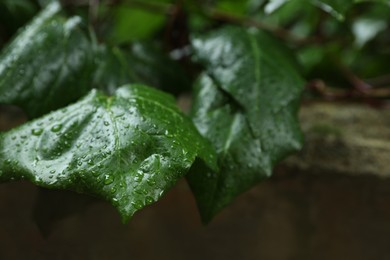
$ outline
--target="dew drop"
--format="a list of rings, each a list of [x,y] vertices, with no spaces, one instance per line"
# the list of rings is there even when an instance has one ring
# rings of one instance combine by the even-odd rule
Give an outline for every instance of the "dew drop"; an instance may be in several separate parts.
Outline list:
[[[104,184],[107,185],[108,185],[114,182],[114,179],[112,175],[110,175],[106,174],[104,177]]]
[[[32,134],[36,136],[40,136],[42,134],[43,130],[44,129],[38,128],[32,130]]]
[[[55,125],[51,128],[52,133],[53,132],[59,132],[62,128],[62,124],[57,124]]]
[[[145,198],[145,200],[146,204],[150,204],[154,202],[154,199],[152,197],[148,196]]]
[[[104,121],[104,125],[107,126],[109,126],[110,125],[108,121]]]
[[[148,179],[147,181],[148,185],[152,186],[156,185],[156,181],[152,179]]]
[[[140,201],[134,201],[130,203],[133,205],[132,206],[136,209],[137,209],[137,210],[142,208],[143,207],[143,203]]]

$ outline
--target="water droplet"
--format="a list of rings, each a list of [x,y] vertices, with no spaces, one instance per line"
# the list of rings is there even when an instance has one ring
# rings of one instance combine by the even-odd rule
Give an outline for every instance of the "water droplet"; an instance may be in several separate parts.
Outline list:
[[[137,182],[141,182],[143,180],[144,174],[140,171],[139,170],[134,178],[134,181]]]
[[[107,126],[109,126],[110,125],[108,121],[104,121],[104,125]]]
[[[118,190],[114,187],[112,187],[110,190],[111,193],[113,194]]]
[[[154,202],[154,199],[152,197],[148,196],[145,198],[145,200],[146,204],[150,204]]]
[[[108,185],[114,182],[114,179],[112,175],[110,175],[106,174],[104,177],[104,184],[107,185]]]
[[[131,202],[131,203],[135,209],[141,209],[143,207],[143,203],[140,201],[135,201]]]
[[[62,128],[62,124],[57,124],[55,125],[51,128],[52,133],[53,132],[59,132]]]
[[[50,173],[50,174],[54,174],[56,171],[55,170],[51,170]]]
[[[32,133],[33,135],[38,136],[42,134],[43,130],[44,129],[38,128],[34,129],[33,128]]]
[[[156,185],[156,181],[152,179],[148,179],[147,181],[148,185],[152,186]]]

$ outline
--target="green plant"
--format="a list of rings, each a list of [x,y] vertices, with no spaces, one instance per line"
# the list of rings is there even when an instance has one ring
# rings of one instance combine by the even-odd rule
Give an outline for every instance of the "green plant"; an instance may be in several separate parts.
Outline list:
[[[272,174],[273,167],[289,154],[300,149],[303,141],[296,116],[306,79],[322,78],[306,84],[318,92],[306,92],[309,97],[342,98],[381,101],[388,97],[388,89],[375,87],[354,74],[350,68],[368,79],[386,71],[390,49],[382,47],[382,57],[364,68],[359,62],[370,60],[376,50],[364,47],[368,45],[383,46],[388,42],[388,1],[356,4],[352,1],[311,1],[312,5],[296,1],[168,1],[97,1],[97,5],[84,5],[82,1],[63,1],[63,9],[57,1],[2,1],[0,9],[6,19],[2,42],[12,37],[2,51],[0,58],[0,103],[20,106],[32,120],[0,135],[0,182],[25,179],[45,188],[70,190],[95,196],[111,202],[119,211],[125,222],[138,210],[156,201],[184,175],[196,198],[202,219],[206,223],[241,193]],[[174,98],[165,91],[177,96],[193,88],[191,113],[187,116],[177,108]],[[324,80],[328,83],[342,88],[326,87]],[[30,18],[28,25],[16,32]]]

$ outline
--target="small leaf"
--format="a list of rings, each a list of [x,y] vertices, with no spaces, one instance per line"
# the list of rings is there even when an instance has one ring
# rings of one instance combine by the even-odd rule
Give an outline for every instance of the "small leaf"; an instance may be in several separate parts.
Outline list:
[[[16,37],[0,54],[0,103],[18,105],[31,117],[36,117],[49,111],[66,105],[84,95],[89,91],[94,63],[93,49],[88,39],[79,27],[81,21],[79,17],[67,19],[59,15],[60,5],[55,2],[50,4],[26,27]]]
[[[132,85],[119,88],[114,96],[108,97],[95,90],[80,101],[66,108],[51,113],[11,131],[0,135],[0,181],[27,179],[40,186],[53,189],[67,189],[96,196],[112,203],[121,213],[123,220],[130,218],[137,210],[157,200],[185,174],[197,157],[209,167],[216,169],[214,150],[209,144],[197,131],[191,121],[179,112],[172,97],[154,89],[138,85]]]
[[[193,111],[193,119],[200,132],[210,140],[216,148],[221,172],[215,173],[200,174],[196,169],[188,175],[189,183],[195,194],[202,217],[205,222],[209,221],[214,215],[233,200],[237,195],[251,187],[259,181],[271,175],[273,166],[287,155],[301,147],[301,134],[296,116],[299,103],[300,94],[304,83],[298,74],[288,52],[274,39],[262,32],[233,27],[226,27],[203,36],[193,38],[193,45],[196,57],[205,68],[205,72],[201,75],[197,83]]]
[[[136,77],[133,71],[130,67],[126,57],[124,53],[120,48],[116,47],[112,47],[104,45],[100,45],[97,49],[96,53],[97,57],[97,67],[94,75],[93,84],[94,87],[104,91],[106,93],[110,94],[114,94],[117,88],[122,85],[134,82]],[[138,84],[142,82],[137,81]]]
[[[129,83],[140,83],[170,92],[175,94],[185,90],[189,90],[191,87],[190,81],[182,67],[156,46],[153,44],[141,42],[137,42],[132,44],[129,49],[120,49],[117,47],[99,46],[98,56],[96,60],[98,60],[98,67],[96,71],[93,85],[98,88],[103,90],[108,93],[114,93],[117,87]]]
[[[131,67],[139,82],[164,90],[171,93],[178,93],[184,90],[191,90],[191,84],[185,70],[181,67],[179,63],[172,59],[157,46],[153,44],[144,42],[137,42],[132,45],[130,51],[126,53],[130,67]]]
[[[372,3],[381,3],[385,4],[390,5],[390,2],[387,0],[312,0],[313,3],[318,6],[326,12],[330,13],[332,15],[339,20],[344,20],[345,18],[345,14],[357,3],[365,2]]]
[[[270,14],[272,13],[284,5],[291,0],[271,0],[265,5],[264,9],[265,13]]]

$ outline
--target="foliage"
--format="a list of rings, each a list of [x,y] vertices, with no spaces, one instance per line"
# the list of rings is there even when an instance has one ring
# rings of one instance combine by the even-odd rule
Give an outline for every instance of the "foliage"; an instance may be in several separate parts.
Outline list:
[[[274,166],[291,153],[300,149],[302,142],[297,116],[302,91],[306,85],[305,98],[349,99],[381,104],[389,98],[387,65],[390,57],[389,20],[390,3],[385,0],[369,1],[301,0],[247,0],[181,1],[157,0],[53,1],[18,0],[0,2],[0,42],[3,46],[0,56],[0,104],[20,106],[32,121],[0,134],[0,178],[2,182],[26,179],[41,187],[52,189],[64,189],[91,195],[108,201],[116,207],[125,221],[138,210],[156,201],[184,175],[196,198],[202,220],[208,222],[237,196],[271,175]],[[174,98],[192,90],[192,108],[188,116],[178,110]]]

